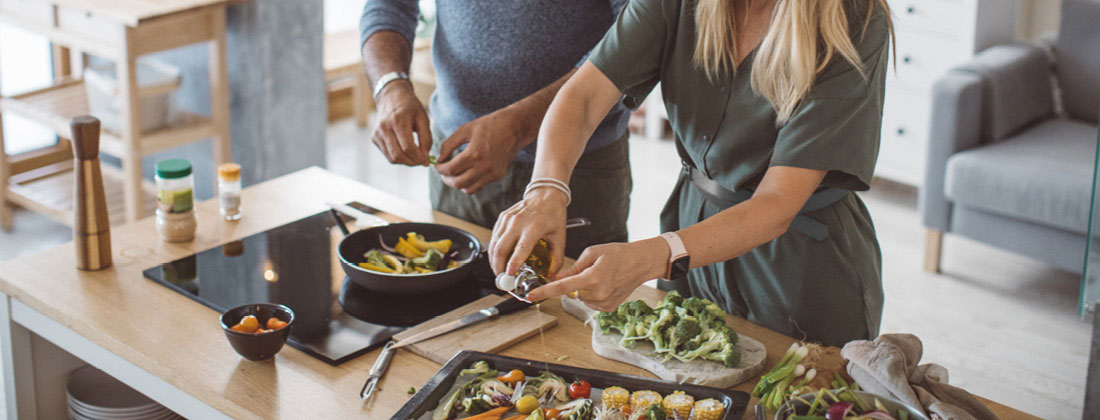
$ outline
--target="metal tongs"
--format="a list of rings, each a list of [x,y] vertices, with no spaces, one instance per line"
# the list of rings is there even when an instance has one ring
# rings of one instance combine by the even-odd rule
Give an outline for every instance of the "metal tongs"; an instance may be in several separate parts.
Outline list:
[[[370,369],[368,378],[364,384],[359,394],[360,398],[363,400],[369,399],[377,388],[377,384],[385,372],[396,350],[393,348],[396,343],[395,341],[389,341],[382,349],[378,357]]]

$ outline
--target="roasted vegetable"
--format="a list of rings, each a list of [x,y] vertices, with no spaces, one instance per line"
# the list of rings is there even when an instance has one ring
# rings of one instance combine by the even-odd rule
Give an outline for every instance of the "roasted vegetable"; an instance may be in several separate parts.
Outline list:
[[[535,396],[531,395],[525,395],[518,400],[515,404],[517,411],[524,414],[530,413],[534,411],[539,408],[539,404],[538,400]]]
[[[522,390],[523,395],[532,395],[545,405],[552,405],[555,401],[560,402],[568,401],[567,390],[567,386],[565,382],[561,377],[550,372],[544,372],[538,376],[533,378],[528,378]]]
[[[521,370],[517,369],[513,369],[506,374],[499,376],[497,379],[501,381],[514,384],[515,383],[524,380],[525,376]]]
[[[657,392],[649,390],[640,390],[632,393],[630,400],[630,405],[632,409],[632,412],[638,412],[652,405],[659,405],[662,400],[662,396]]]
[[[426,241],[425,237],[414,232],[410,232],[406,234],[406,241],[417,249],[422,252],[426,252],[430,249],[433,249],[443,254],[449,253],[453,242],[449,239],[444,239],[430,242]]]
[[[667,417],[673,417],[675,413],[686,419],[690,414],[694,401],[693,397],[681,391],[676,391],[671,394],[666,395],[662,401],[662,405]]]
[[[612,386],[603,390],[600,397],[604,407],[614,410],[620,411],[625,407],[629,406],[630,392],[623,388],[616,386]]]
[[[422,257],[424,253],[403,238],[399,238],[397,244],[394,248],[398,253],[406,258],[415,258]]]
[[[483,375],[491,371],[495,372],[495,370],[490,369],[488,363],[482,360],[479,360],[472,364],[470,368],[464,369],[460,372],[460,376],[469,375]]]
[[[558,406],[555,408],[560,411],[559,418],[561,420],[592,420],[594,416],[593,405],[592,400],[585,398],[580,398]]]
[[[435,271],[439,269],[439,265],[443,258],[443,254],[435,249],[428,249],[421,257],[413,258],[409,261],[414,265],[428,270]]]
[[[568,394],[571,399],[586,399],[590,397],[591,391],[591,385],[587,382],[582,380],[578,380],[570,384],[568,390]]]
[[[636,412],[632,417],[633,418],[641,420],[666,420],[666,415],[660,404],[651,404]]]
[[[720,401],[713,399],[703,399],[705,400],[696,401],[689,419],[692,420],[718,420],[725,411],[725,405]]]

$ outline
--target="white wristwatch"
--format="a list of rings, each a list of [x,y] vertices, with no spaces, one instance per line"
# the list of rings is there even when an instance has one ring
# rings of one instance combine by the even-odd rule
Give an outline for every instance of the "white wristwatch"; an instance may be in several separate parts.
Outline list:
[[[377,98],[377,97],[385,87],[387,85],[391,82],[398,80],[409,80],[410,78],[408,74],[404,72],[391,72],[382,76],[377,82],[374,88],[373,93],[373,97]]]
[[[670,255],[664,278],[671,281],[685,279],[690,269],[690,256],[679,236],[674,232],[666,232],[661,235],[669,247],[670,251]]]

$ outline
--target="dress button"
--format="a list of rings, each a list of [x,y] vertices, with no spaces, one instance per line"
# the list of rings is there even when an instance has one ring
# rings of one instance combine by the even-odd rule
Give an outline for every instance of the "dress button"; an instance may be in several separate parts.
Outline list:
[[[704,135],[702,138],[703,141],[706,142],[710,140],[710,136],[708,135]]]
[[[720,88],[720,92],[722,93],[726,93],[727,91],[727,87],[725,86],[721,86]]]

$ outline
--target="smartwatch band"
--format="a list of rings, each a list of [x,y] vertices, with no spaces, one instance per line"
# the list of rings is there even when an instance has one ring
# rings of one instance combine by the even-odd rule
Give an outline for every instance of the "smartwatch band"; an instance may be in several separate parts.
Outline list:
[[[408,74],[404,72],[391,72],[382,76],[377,82],[374,88],[373,93],[373,97],[377,97],[385,87],[387,85],[391,82],[398,80],[408,80],[410,79]]]
[[[670,256],[667,265],[665,279],[673,280],[673,274],[677,274],[686,275],[686,271],[688,267],[682,267],[684,273],[674,273],[672,272],[675,267],[675,263],[683,259],[689,258],[689,254],[681,239],[675,232],[667,232],[660,235],[666,242],[670,250]]]

